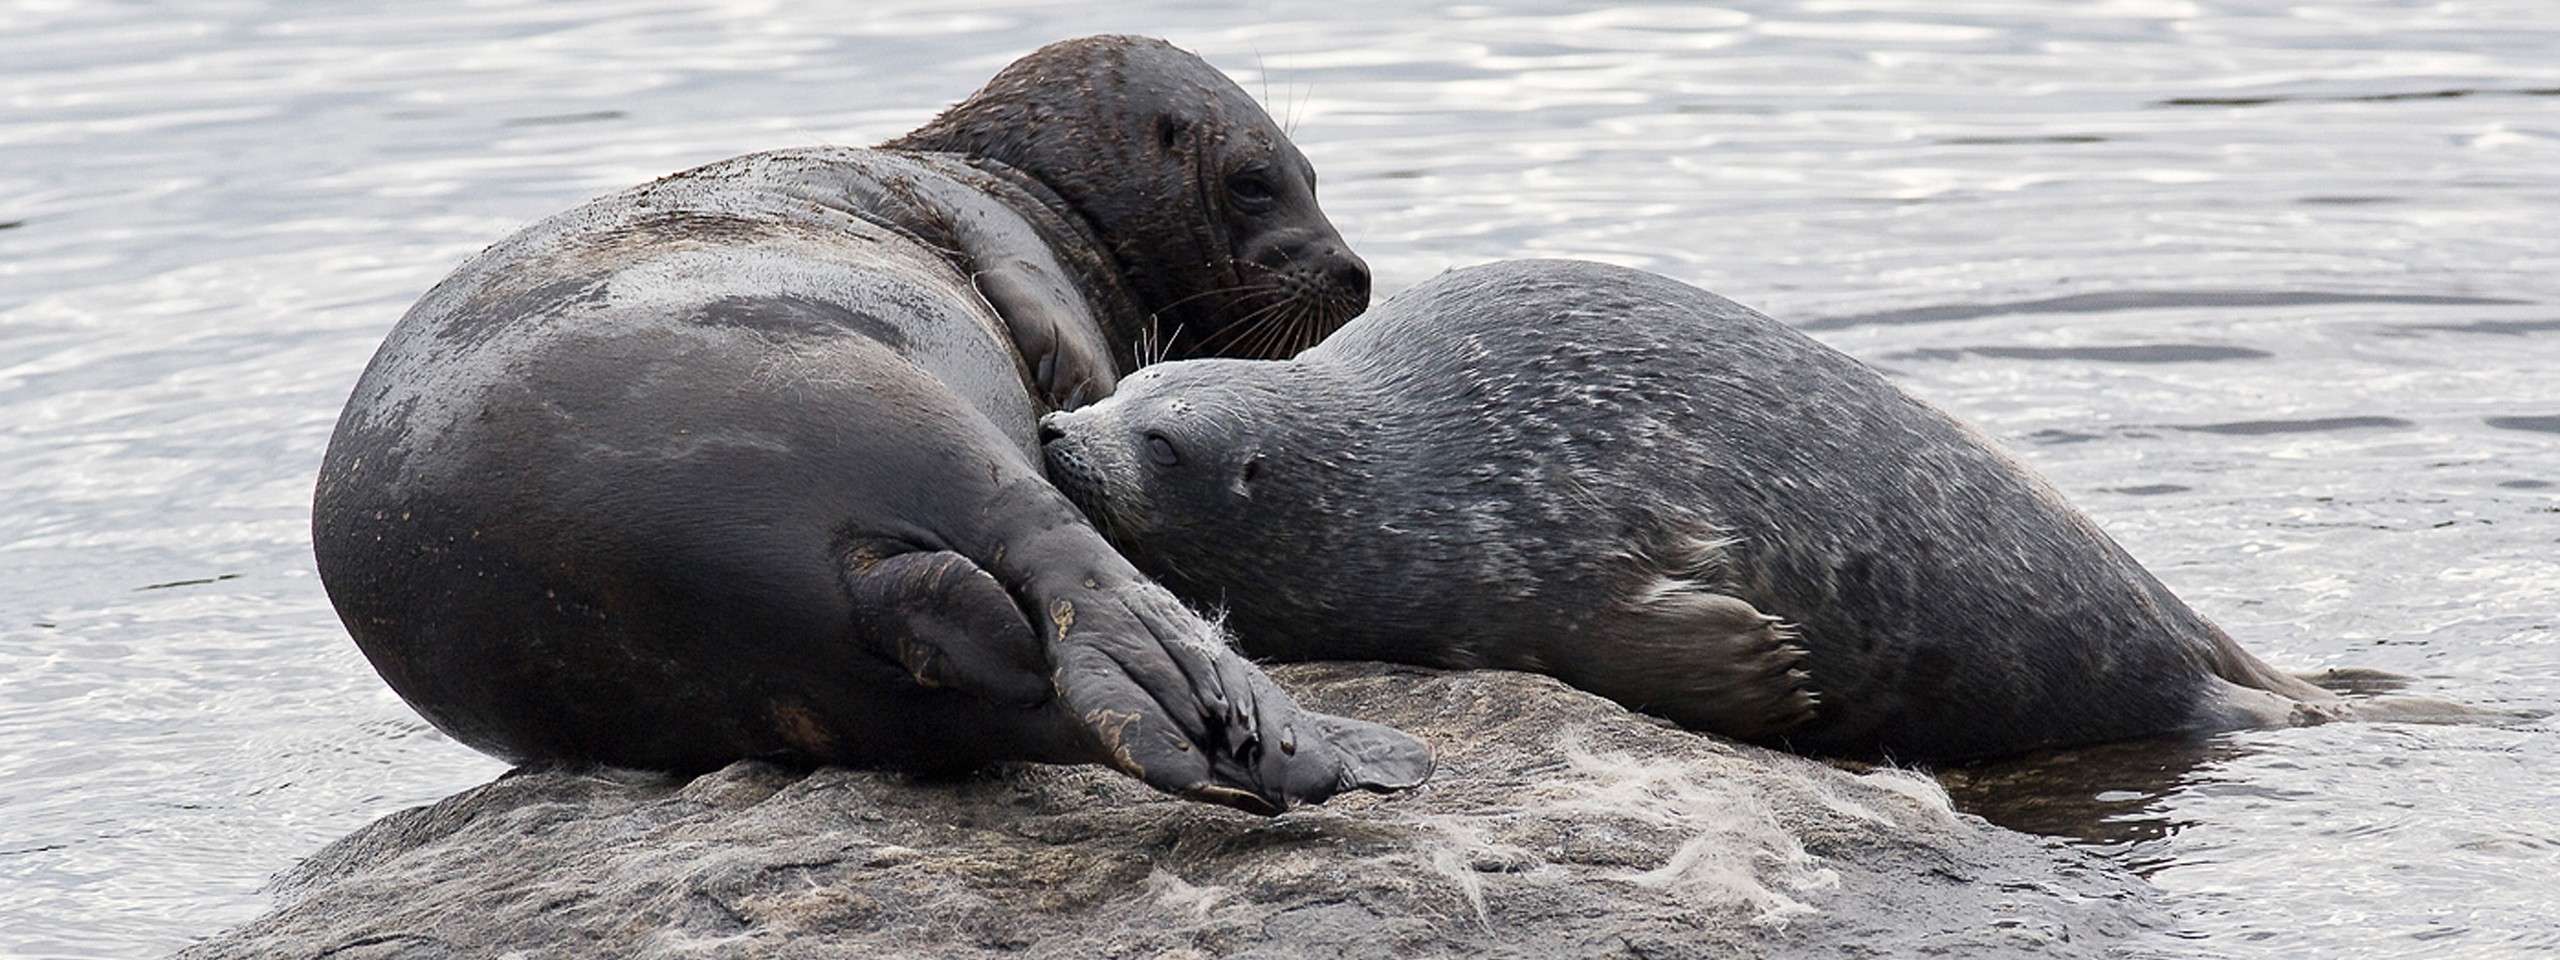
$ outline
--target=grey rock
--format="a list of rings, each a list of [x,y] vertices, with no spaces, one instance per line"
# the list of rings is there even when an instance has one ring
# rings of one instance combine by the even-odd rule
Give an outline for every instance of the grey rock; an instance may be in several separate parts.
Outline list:
[[[179,954],[182,958],[741,957],[1333,958],[1338,957],[2154,957],[2180,954],[2171,923],[2146,884],[2094,856],[1954,813],[1936,784],[1904,770],[1854,771],[1681,731],[1539,676],[1325,663],[1274,670],[1312,708],[1398,725],[1434,743],[1440,770],[1424,788],[1396,796],[1346,796],[1269,820],[1167,797],[1101,768],[1005,767],[953,782],[836,768],[808,772],[745,762],[690,780],[619,770],[521,770],[433,805],[393,814],[329,846],[277,880],[274,912]]]

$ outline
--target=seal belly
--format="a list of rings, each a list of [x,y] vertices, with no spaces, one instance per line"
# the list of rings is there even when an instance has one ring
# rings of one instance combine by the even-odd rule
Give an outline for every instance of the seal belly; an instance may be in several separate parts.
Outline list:
[[[861,450],[827,447],[829,437],[858,437],[871,424],[812,420],[847,407],[829,393],[876,394],[896,382],[949,384],[990,422],[1029,422],[1032,410],[1001,342],[949,333],[991,329],[966,301],[933,294],[966,282],[856,237],[831,243],[794,230],[734,231],[702,241],[668,245],[538,303],[526,293],[464,297],[525,321],[478,331],[476,311],[420,317],[385,346],[333,441],[315,504],[315,548],[345,622],[397,691],[457,738],[508,758],[577,757],[650,767],[691,767],[824,745],[831,760],[882,763],[997,752],[830,733],[934,710],[930,691],[906,692],[890,665],[792,638],[845,638],[852,628],[830,543],[866,505],[838,502],[861,486],[836,473],[860,467]],[[877,702],[847,703],[844,690],[879,691]]]

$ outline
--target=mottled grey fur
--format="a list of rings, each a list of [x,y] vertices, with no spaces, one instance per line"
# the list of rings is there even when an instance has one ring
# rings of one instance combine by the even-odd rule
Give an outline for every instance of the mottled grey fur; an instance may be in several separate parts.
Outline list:
[[[2335,695],[2268,668],[2178,599],[2051,488],[1979,435],[1848,357],[1750,309],[1663,277],[1589,263],[1531,260],[1450,272],[1379,306],[1294,361],[1189,361],[1143,369],[1106,403],[1044,421],[1049,473],[1131,560],[1192,602],[1221,608],[1250,653],[1277,658],[1365,658],[1539,671],[1693,727],[1816,753],[1950,760],[2058,745],[2323,717],[2335,712]]]

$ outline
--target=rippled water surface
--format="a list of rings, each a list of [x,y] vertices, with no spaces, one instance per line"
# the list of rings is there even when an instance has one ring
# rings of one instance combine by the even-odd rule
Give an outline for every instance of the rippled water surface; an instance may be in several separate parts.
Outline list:
[[[338,627],[312,571],[306,532],[309,486],[331,420],[371,349],[405,306],[458,261],[527,220],[662,173],[758,148],[876,141],[909,128],[1040,42],[1099,30],[1156,33],[1202,53],[1271,103],[1324,174],[1324,204],[1391,292],[1452,265],[1536,254],[1611,259],[1696,282],[1800,324],[1979,425],[2054,479],[2162,577],[2269,660],[2295,670],[2358,665],[2415,675],[2414,692],[2523,708],[2560,709],[2560,9],[2541,2],[1826,0],[1703,6],[1362,2],[1150,4],[709,2],[123,3],[24,0],[0,6],[0,892],[0,956],[153,956],[255,914],[265,876],[372,818],[488,780],[502,767],[431,732],[377,680]],[[2198,951],[2212,955],[2545,957],[2560,951],[2560,728],[2546,720],[2506,727],[2357,724],[2233,735],[2185,752],[2100,751],[1951,776],[1961,798],[2007,823],[2083,838],[2167,890]]]

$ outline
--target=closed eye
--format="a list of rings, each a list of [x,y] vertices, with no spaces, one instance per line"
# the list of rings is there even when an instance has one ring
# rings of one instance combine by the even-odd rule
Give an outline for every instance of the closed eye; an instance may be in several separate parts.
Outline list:
[[[1145,437],[1145,444],[1150,459],[1159,466],[1166,467],[1177,466],[1180,462],[1180,456],[1174,445],[1164,434],[1150,431]]]

